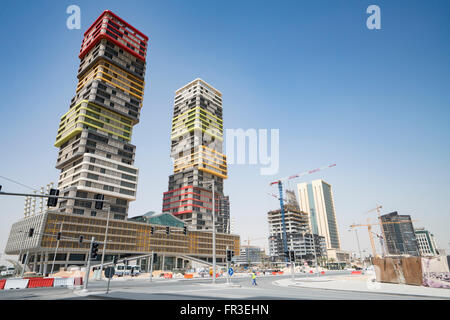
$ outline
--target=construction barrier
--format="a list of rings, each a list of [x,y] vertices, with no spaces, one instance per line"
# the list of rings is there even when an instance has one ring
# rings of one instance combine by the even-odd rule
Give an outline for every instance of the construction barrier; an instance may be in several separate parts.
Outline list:
[[[354,275],[356,274],[361,275],[362,273],[362,271],[360,270],[358,271],[352,271],[351,274]]]
[[[30,279],[28,280],[33,279],[44,279],[44,277],[23,277],[23,279]]]
[[[193,274],[186,274],[185,273],[184,278],[188,279],[192,279],[193,278]]]
[[[74,278],[54,278],[53,287],[72,287],[74,284]]]
[[[311,271],[308,273],[313,274],[314,273],[313,270],[309,270]]]
[[[282,275],[283,273],[283,271],[279,271],[278,274],[278,275]]]
[[[79,286],[83,285],[83,278],[81,277],[77,277],[75,278],[74,279],[74,286]]]
[[[321,274],[324,275],[325,273],[325,271],[322,271]]]
[[[49,287],[53,287],[54,278],[30,278],[28,284],[27,288],[34,288]]]
[[[1,281],[0,279],[0,290],[4,289],[5,283],[6,283],[6,279],[2,279]]]
[[[277,272],[272,272],[272,275],[277,275]]]
[[[29,280],[30,279],[7,279],[6,283],[4,287],[5,290],[12,289],[23,289],[27,288]]]
[[[171,279],[173,277],[171,273],[165,273],[164,275],[164,279]]]

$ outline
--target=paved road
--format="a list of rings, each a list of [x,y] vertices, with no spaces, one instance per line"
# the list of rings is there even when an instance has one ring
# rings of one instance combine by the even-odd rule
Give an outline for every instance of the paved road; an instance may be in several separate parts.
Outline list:
[[[78,299],[94,300],[113,299],[164,300],[230,299],[245,299],[254,300],[281,299],[285,300],[294,299],[321,299],[326,300],[330,299],[337,300],[341,299],[352,300],[374,300],[418,299],[422,300],[427,298],[422,297],[390,294],[358,292],[291,287],[281,287],[272,282],[277,280],[289,278],[290,276],[263,276],[257,278],[258,286],[252,286],[250,277],[242,278],[233,278],[233,283],[241,287],[230,287],[225,285],[226,279],[218,279],[216,285],[212,285],[211,279],[173,280],[157,280],[150,283],[149,280],[120,280],[112,281],[109,294],[105,295],[106,281],[89,281],[90,296],[80,295],[80,291],[60,288],[41,288],[33,289],[0,291],[0,299],[22,299],[26,300],[33,299],[67,300]],[[342,275],[342,272],[327,273],[327,277]],[[301,275],[310,278],[313,275]],[[296,274],[296,278],[301,277]]]

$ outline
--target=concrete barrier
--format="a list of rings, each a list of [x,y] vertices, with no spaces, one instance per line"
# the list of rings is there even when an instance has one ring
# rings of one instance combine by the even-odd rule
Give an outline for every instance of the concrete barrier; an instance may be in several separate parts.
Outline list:
[[[4,289],[5,283],[6,283],[6,279],[1,279],[0,282],[0,290]]]
[[[79,286],[83,285],[83,278],[81,277],[75,277],[74,280],[74,286]]]
[[[27,280],[29,280],[27,287],[28,288],[34,288],[49,287],[53,287],[54,278],[32,278]]]
[[[30,279],[7,279],[6,283],[4,287],[5,290],[12,289],[23,289],[27,288],[29,280]]]
[[[53,288],[54,287],[73,287],[74,285],[74,278],[54,278]]]

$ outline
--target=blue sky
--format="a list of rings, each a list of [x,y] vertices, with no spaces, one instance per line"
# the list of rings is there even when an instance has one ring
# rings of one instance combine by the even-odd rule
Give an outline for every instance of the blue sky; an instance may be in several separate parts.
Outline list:
[[[110,9],[149,36],[145,96],[140,123],[134,128],[132,142],[137,146],[136,165],[140,170],[137,200],[130,207],[130,217],[151,210],[159,211],[171,171],[170,150],[170,130],[174,91],[199,76],[223,92],[225,128],[280,129],[280,170],[277,176],[261,176],[257,165],[231,165],[224,190],[230,197],[236,232],[246,239],[263,237],[268,234],[267,211],[278,207],[278,201],[265,193],[277,191],[268,186],[271,180],[336,162],[335,168],[306,177],[301,182],[322,178],[333,186],[337,217],[343,249],[356,250],[354,234],[347,231],[349,223],[366,221],[366,212],[381,202],[384,214],[395,210],[419,220],[414,226],[424,226],[434,233],[440,246],[450,251],[450,186],[450,53],[450,29],[448,1],[235,1],[3,1],[0,13],[2,48],[0,55],[2,75],[0,82],[1,103],[0,174],[36,188],[58,179],[58,171],[54,168],[58,151],[53,145],[61,115],[67,111],[77,83],[78,54],[84,32],[103,10]],[[23,215],[23,198],[1,198],[0,249],[4,248],[12,223]],[[75,3],[81,7],[81,30],[66,29],[66,7]],[[381,7],[381,30],[368,30],[366,8],[373,3]],[[1,180],[4,191],[27,192],[26,188]],[[364,250],[370,248],[366,230],[362,229],[358,234]],[[264,240],[255,240],[252,244],[267,245]]]

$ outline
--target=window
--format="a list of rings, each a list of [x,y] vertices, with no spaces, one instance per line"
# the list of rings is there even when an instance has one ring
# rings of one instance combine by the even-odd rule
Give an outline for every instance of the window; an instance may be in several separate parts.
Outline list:
[[[84,210],[82,209],[80,209],[74,208],[73,211],[74,214],[78,214],[82,215],[84,214]]]

